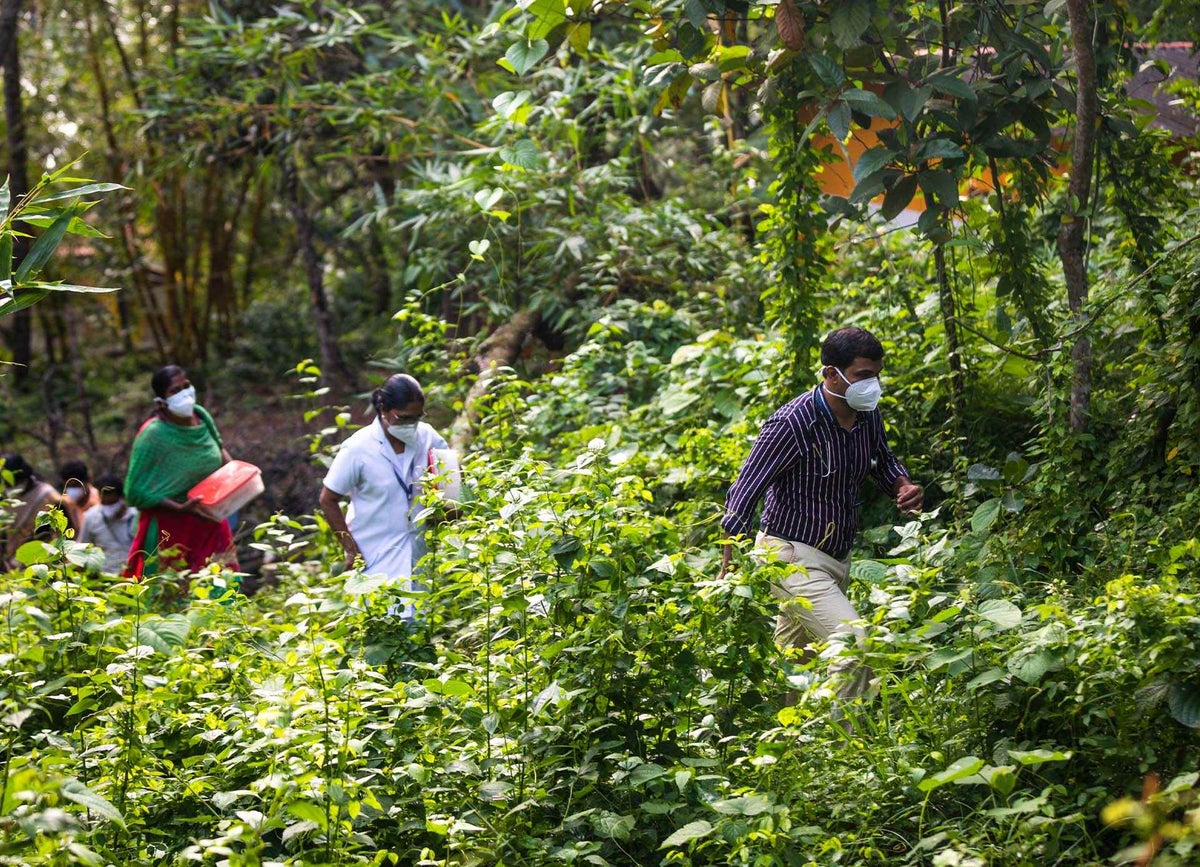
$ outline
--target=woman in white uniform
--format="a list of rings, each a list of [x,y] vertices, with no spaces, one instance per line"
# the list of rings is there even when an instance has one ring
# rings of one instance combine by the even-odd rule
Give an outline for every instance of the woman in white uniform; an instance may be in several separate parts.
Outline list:
[[[341,446],[325,478],[319,500],[326,519],[343,546],[348,566],[361,554],[365,573],[404,580],[405,589],[414,590],[413,569],[425,552],[424,527],[415,518],[420,511],[422,477],[427,473],[429,449],[446,449],[447,443],[431,426],[423,422],[425,397],[417,380],[405,374],[395,374],[371,394],[377,420],[352,434]],[[392,611],[409,620],[415,616],[411,600]],[[342,514],[340,499],[350,497],[348,518]]]

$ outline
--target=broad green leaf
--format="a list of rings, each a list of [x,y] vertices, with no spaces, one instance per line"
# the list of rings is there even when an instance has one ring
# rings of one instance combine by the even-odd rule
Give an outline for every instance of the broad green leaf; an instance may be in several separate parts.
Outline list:
[[[891,220],[898,216],[911,202],[915,194],[917,186],[917,179],[915,175],[906,175],[898,180],[886,193],[881,209],[881,215],[887,220]]]
[[[553,703],[557,702],[564,692],[556,680],[542,690],[535,696],[530,708],[530,715],[534,717],[538,716],[545,708]]]
[[[590,44],[592,24],[588,21],[584,21],[582,22],[574,22],[568,25],[567,32],[567,39],[572,48],[579,54],[586,54]]]
[[[664,414],[668,416],[676,415],[697,401],[701,396],[696,393],[682,390],[678,390],[670,393],[661,403],[661,407]]]
[[[678,829],[664,840],[660,845],[659,849],[679,847],[685,844],[708,836],[713,830],[713,826],[705,820],[698,820],[689,823]]]
[[[826,121],[834,137],[839,141],[844,141],[849,134],[852,121],[851,107],[846,103],[839,100],[829,107],[826,117]]]
[[[105,294],[119,291],[119,287],[97,287],[55,282],[30,281],[23,284],[23,288],[43,290],[50,292],[56,291],[89,294]]]
[[[173,614],[160,617],[149,617],[140,624],[135,634],[135,643],[152,647],[157,653],[170,654],[176,648],[183,646],[189,633],[191,625],[185,615]]]
[[[540,158],[539,152],[535,144],[530,139],[520,139],[510,146],[502,147],[499,152],[499,156],[507,163],[528,170],[533,170],[537,168]]]
[[[512,784],[502,781],[488,781],[481,784],[479,791],[481,799],[493,802],[505,800],[514,787]]]
[[[564,0],[536,0],[525,9],[534,18],[529,24],[526,32],[529,39],[534,40],[543,39],[548,36],[558,27],[567,22]]]
[[[509,47],[505,54],[505,59],[510,65],[513,72],[521,77],[545,57],[548,52],[549,46],[545,39],[534,39],[532,40],[519,40]]]
[[[928,78],[925,82],[936,91],[946,95],[953,96],[972,101],[977,100],[978,96],[969,83],[950,71],[942,71]]]
[[[1168,694],[1168,707],[1173,718],[1182,725],[1195,729],[1200,728],[1200,689],[1193,683],[1176,682],[1171,684]]]
[[[894,151],[882,146],[877,146],[863,152],[853,167],[853,178],[856,184],[860,183],[866,178],[872,175],[889,164],[894,156]]]
[[[663,777],[666,773],[666,769],[654,763],[644,763],[637,766],[629,775],[627,779],[630,785],[636,787],[641,786],[650,781]]]
[[[396,580],[383,573],[371,574],[365,574],[356,572],[350,574],[347,578],[344,585],[344,591],[347,595],[356,596],[369,594],[396,583]]]
[[[918,147],[916,153],[916,159],[920,160],[939,159],[961,159],[965,156],[959,145],[947,138],[938,137],[924,140]]]
[[[951,172],[941,169],[921,171],[918,176],[919,182],[926,195],[931,197],[939,204],[949,208],[957,207],[959,203],[959,193],[957,177]]]
[[[85,808],[90,812],[116,824],[124,830],[125,822],[123,816],[111,802],[94,792],[81,782],[75,779],[70,779],[64,782],[60,790],[63,797]]]
[[[55,562],[58,558],[58,551],[54,546],[42,541],[35,540],[25,543],[18,548],[15,555],[16,559],[27,566]]]
[[[1001,502],[999,498],[992,498],[981,504],[975,511],[970,520],[972,531],[979,533],[985,532],[993,525],[1001,510]]]
[[[708,43],[705,33],[688,22],[684,22],[678,27],[676,46],[684,59],[691,60],[705,53]]]
[[[871,18],[871,3],[867,0],[842,0],[842,2],[835,4],[830,15],[830,30],[837,45],[842,48],[851,48],[859,44],[863,35],[870,24]]]
[[[6,232],[0,238],[0,281],[11,282],[14,237],[10,234]]]
[[[851,577],[857,580],[873,584],[881,584],[887,579],[887,569],[886,565],[877,561],[868,559],[852,561],[850,572]]]
[[[751,816],[760,814],[770,809],[770,800],[764,795],[755,794],[733,798],[717,800],[709,804],[710,808],[719,813],[727,815],[740,815]]]
[[[955,781],[975,774],[984,766],[985,760],[973,756],[966,756],[958,759],[942,771],[924,778],[918,783],[918,787],[921,791],[928,792]]]
[[[1061,663],[1057,655],[1050,651],[1045,649],[1011,659],[1008,664],[1009,671],[1022,680],[1032,685],[1038,683],[1047,673],[1060,667]]]
[[[814,54],[808,57],[809,61],[821,82],[831,88],[838,87],[845,82],[845,73],[837,62],[824,55]]]
[[[989,599],[979,604],[978,615],[991,622],[1000,630],[1012,629],[1020,624],[1022,617],[1022,613],[1019,607],[1007,600],[999,599]]]
[[[853,110],[858,111],[873,117],[880,117],[893,121],[897,116],[896,110],[879,96],[872,91],[859,89],[850,89],[842,92],[841,97]]]
[[[1000,668],[991,668],[968,681],[965,687],[968,690],[974,690],[1000,680],[1008,676],[1008,672]]]
[[[324,829],[327,824],[327,815],[325,809],[318,804],[305,800],[297,800],[288,804],[287,809],[288,813],[300,820],[314,823],[319,828]]]

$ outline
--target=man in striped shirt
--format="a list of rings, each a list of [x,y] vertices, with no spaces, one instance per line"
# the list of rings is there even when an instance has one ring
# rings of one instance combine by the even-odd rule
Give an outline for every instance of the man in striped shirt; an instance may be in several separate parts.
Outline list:
[[[890,451],[877,405],[884,347],[872,333],[855,326],[833,331],[822,344],[823,382],[778,410],[768,419],[728,494],[722,527],[731,539],[749,534],[759,501],[766,498],[756,548],[799,567],[774,589],[782,603],[774,637],[781,647],[802,647],[813,641],[823,641],[837,632],[857,632],[849,625],[859,617],[846,595],[849,578],[849,557],[858,526],[857,509],[861,484],[868,475],[906,512],[921,510],[924,490],[910,481],[907,470]],[[726,545],[721,575],[728,571],[732,550]],[[863,691],[864,682],[851,687],[850,694]],[[811,607],[789,601],[804,597]]]

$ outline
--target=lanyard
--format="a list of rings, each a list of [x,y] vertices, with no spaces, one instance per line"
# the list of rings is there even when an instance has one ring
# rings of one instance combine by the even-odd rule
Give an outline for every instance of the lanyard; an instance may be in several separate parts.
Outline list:
[[[413,486],[409,484],[405,483],[399,470],[393,460],[385,452],[385,457],[389,465],[398,484],[406,496],[407,500],[411,503],[413,495]]]

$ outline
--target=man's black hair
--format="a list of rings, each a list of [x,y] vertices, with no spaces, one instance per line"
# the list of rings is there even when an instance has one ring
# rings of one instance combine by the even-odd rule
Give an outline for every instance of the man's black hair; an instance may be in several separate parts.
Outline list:
[[[823,365],[831,365],[843,370],[853,362],[855,358],[861,357],[874,361],[881,361],[884,354],[883,346],[873,334],[865,329],[855,326],[849,326],[835,330],[826,337],[821,348],[821,361]]]
[[[161,398],[165,398],[167,389],[169,388],[172,380],[179,375],[187,372],[181,367],[174,364],[163,366],[152,375],[151,382],[152,389],[156,397]]]
[[[11,453],[0,456],[0,460],[3,464],[2,469],[12,475],[14,485],[23,486],[36,476],[30,464],[19,454]]]
[[[90,472],[85,462],[78,459],[74,459],[64,463],[60,469],[60,478],[64,483],[74,480],[80,482],[86,486],[90,480]]]
[[[109,490],[114,491],[118,497],[123,497],[123,480],[119,476],[109,473],[101,476],[96,480],[96,487],[102,494]]]

